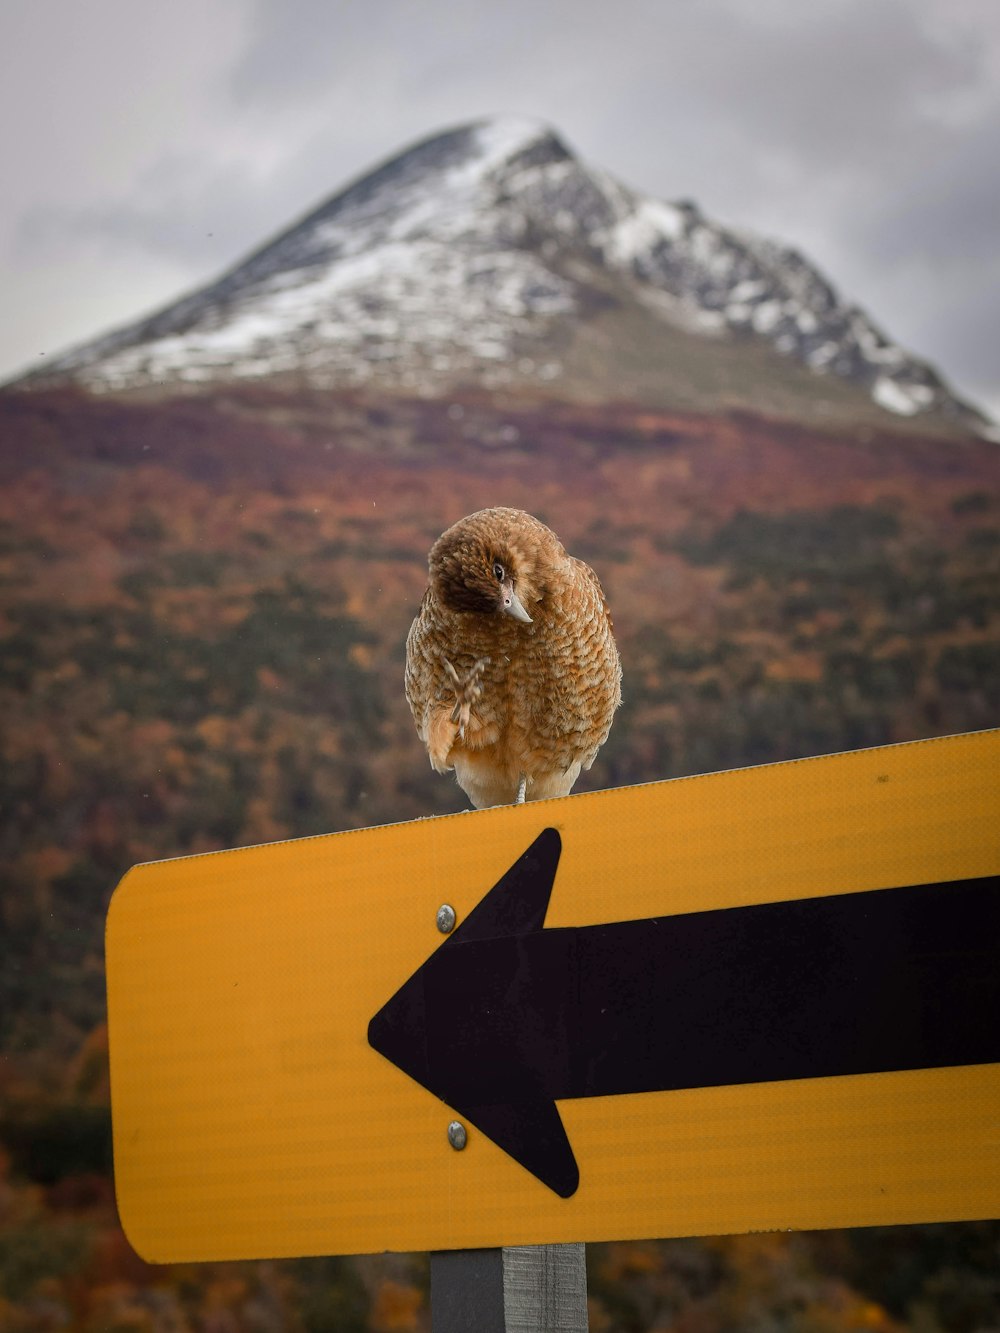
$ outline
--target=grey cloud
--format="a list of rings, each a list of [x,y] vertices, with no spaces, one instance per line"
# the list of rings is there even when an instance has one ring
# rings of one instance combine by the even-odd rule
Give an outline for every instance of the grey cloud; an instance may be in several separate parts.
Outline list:
[[[262,242],[266,236],[289,221],[283,200],[262,189],[243,167],[213,168],[198,156],[184,154],[165,157],[147,169],[131,194],[97,207],[37,206],[24,214],[14,235],[14,252],[23,257],[44,256],[96,246],[147,254],[190,266],[193,272],[204,274],[233,260],[239,253]]]
[[[228,81],[230,91],[238,102],[279,102],[317,96],[329,88],[330,79],[344,76],[351,60],[362,48],[375,49],[374,26],[389,20],[389,12],[399,8],[394,0],[387,0],[378,6],[319,0],[296,0],[286,4],[257,0],[250,7],[253,18],[253,35],[242,58],[236,63]]]
[[[936,44],[920,21],[920,6],[903,6],[891,0],[871,0],[867,3],[728,7],[719,3],[705,5],[660,36],[664,67],[662,78],[633,81],[611,105],[608,140],[633,177],[643,172],[645,186],[663,194],[687,188],[736,221],[761,206],[767,216],[776,201],[790,220],[811,209],[863,206],[866,193],[883,194],[935,153],[945,152],[958,134],[939,115],[940,107],[963,97],[970,84],[988,77],[980,56],[961,43]]]
[[[991,164],[1000,144],[1000,101],[987,116],[965,132],[953,132],[939,151],[915,165],[903,187],[870,201],[866,209],[858,213],[849,231],[856,243],[877,261],[894,263],[903,255],[920,256],[935,263],[958,266],[978,265],[1000,256],[1000,172]]]
[[[875,155],[883,155],[887,144],[910,140],[916,134],[937,132],[934,103],[962,90],[976,73],[976,54],[964,46],[943,46],[930,37],[920,22],[919,8],[890,0],[856,0],[852,3],[815,3],[793,12],[785,7],[769,22],[747,6],[728,15],[726,40],[702,59],[699,80],[707,80],[707,92],[738,117],[746,135],[780,147],[814,171],[835,165],[862,171]]]
[[[925,345],[931,355],[940,354],[942,364],[956,367],[958,381],[967,392],[986,404],[996,420],[1000,422],[1000,385],[998,381],[998,349],[1000,345],[1000,314],[995,295],[1000,288],[1000,264],[994,264],[984,283],[979,283],[975,290],[965,292],[949,306],[937,309],[932,323],[926,328]]]

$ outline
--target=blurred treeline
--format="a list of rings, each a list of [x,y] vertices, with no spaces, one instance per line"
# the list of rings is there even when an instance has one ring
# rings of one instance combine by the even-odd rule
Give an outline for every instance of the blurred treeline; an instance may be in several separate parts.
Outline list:
[[[427,547],[448,523],[477,508],[502,503],[532,509],[598,570],[612,606],[625,668],[625,707],[583,790],[973,729],[1000,724],[1000,456],[996,445],[900,435],[833,436],[749,417],[703,418],[467,398],[445,403],[280,397],[257,392],[151,405],[55,394],[0,399],[0,1330],[189,1331],[427,1329],[427,1256],[148,1268],[133,1254],[116,1225],[111,1179],[102,948],[104,910],[117,879],[136,861],[424,816],[463,807],[457,787],[430,772],[401,695],[403,639],[424,587]],[[963,1333],[1000,1327],[1000,1226],[981,1224],[590,1247],[592,1330],[912,1330]]]

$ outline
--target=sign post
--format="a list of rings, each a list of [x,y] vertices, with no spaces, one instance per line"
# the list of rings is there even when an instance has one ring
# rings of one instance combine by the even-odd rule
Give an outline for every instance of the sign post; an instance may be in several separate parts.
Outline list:
[[[433,1333],[548,1333],[587,1333],[588,1323],[585,1247],[582,1243],[479,1250],[440,1251],[431,1253],[431,1296]]]
[[[1000,819],[1000,731],[989,731],[139,866],[123,879],[108,910],[107,955],[116,1191],[128,1239],[151,1262],[401,1250],[458,1251],[565,1244],[564,1259],[581,1241],[974,1219],[1000,1212]],[[434,1256],[434,1279],[464,1262],[460,1254]],[[457,924],[443,940],[436,920],[447,904]],[[504,1267],[483,1282],[508,1282]]]

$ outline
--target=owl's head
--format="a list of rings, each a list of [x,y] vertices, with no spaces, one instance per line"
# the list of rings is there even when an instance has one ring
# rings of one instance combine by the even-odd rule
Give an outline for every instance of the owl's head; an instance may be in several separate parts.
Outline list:
[[[541,522],[523,511],[496,507],[471,514],[446,530],[433,546],[429,556],[430,585],[438,599],[450,611],[510,617],[526,624],[532,623],[533,614],[544,597],[550,571],[567,557],[557,537]]]

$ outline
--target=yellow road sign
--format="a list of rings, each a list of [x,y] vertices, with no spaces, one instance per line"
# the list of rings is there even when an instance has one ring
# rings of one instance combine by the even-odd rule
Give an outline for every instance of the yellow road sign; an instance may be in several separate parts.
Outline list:
[[[996,880],[1000,872],[1000,731],[989,731],[137,866],[118,885],[107,916],[107,964],[116,1187],[125,1232],[143,1258],[168,1261],[431,1249],[985,1218],[1000,1212],[1000,1054],[995,1045]],[[435,922],[442,903],[453,906],[459,926],[446,939]],[[464,1151],[451,1147],[447,1126],[458,1119],[468,1134]]]

